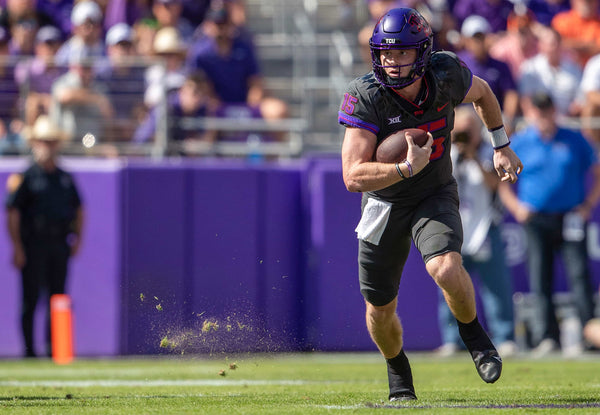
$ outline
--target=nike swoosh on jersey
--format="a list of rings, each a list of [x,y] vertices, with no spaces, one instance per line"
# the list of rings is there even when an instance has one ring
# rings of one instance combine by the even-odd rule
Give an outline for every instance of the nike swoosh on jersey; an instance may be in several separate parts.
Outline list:
[[[437,107],[437,112],[439,112],[445,108],[448,104],[448,102],[446,103],[440,107]]]

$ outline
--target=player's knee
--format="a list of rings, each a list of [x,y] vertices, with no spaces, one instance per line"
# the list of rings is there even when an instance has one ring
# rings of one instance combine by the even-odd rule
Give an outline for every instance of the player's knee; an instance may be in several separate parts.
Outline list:
[[[429,260],[426,265],[427,270],[438,286],[447,291],[452,291],[457,282],[462,277],[462,263],[460,255],[453,252],[452,252],[437,256]]]
[[[366,308],[367,318],[371,321],[378,321],[376,322],[387,321],[395,316],[397,303],[395,299],[389,303],[385,305],[381,306],[377,306],[370,303],[366,301]]]

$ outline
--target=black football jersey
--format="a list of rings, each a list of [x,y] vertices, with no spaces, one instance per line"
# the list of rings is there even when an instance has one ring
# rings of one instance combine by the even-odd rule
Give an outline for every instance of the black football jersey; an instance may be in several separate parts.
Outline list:
[[[423,78],[424,88],[419,104],[406,100],[394,89],[382,86],[371,72],[350,82],[342,102],[337,121],[347,127],[365,128],[375,134],[379,142],[394,132],[408,128],[418,128],[431,132],[434,140],[429,164],[417,175],[380,190],[369,193],[377,198],[393,202],[416,202],[430,194],[441,186],[453,181],[450,153],[450,133],[454,125],[454,108],[461,103],[469,90],[472,82],[472,73],[453,52],[440,51],[432,54],[429,67]]]

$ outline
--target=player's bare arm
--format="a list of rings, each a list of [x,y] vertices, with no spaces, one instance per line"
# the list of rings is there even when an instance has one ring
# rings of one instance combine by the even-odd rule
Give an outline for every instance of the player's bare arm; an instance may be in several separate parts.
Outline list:
[[[502,114],[498,101],[486,81],[474,75],[472,85],[463,102],[468,103],[472,103],[477,113],[484,123],[488,130],[492,131],[503,125]],[[494,166],[502,181],[507,181],[513,184],[518,178],[518,174],[522,171],[523,167],[522,163],[514,152],[507,144],[494,149]]]
[[[343,178],[347,189],[352,192],[364,192],[382,189],[402,180],[393,163],[381,163],[372,161],[377,142],[376,135],[364,129],[358,128],[346,128],[342,149],[342,156]],[[428,164],[433,140],[431,136],[426,144],[422,148],[415,144],[412,139],[407,135],[408,150],[407,159],[413,168],[413,174],[417,174]]]

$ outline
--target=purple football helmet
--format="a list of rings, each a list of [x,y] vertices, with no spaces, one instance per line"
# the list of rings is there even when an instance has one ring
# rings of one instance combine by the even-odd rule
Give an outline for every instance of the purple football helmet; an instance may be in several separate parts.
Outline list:
[[[424,75],[427,66],[432,52],[432,30],[429,24],[418,11],[410,8],[396,8],[389,11],[378,20],[369,43],[371,52],[374,73],[378,81],[384,86],[394,88],[402,88],[411,84]],[[405,66],[411,66],[411,70],[407,77],[393,78],[387,75],[380,59],[380,51],[392,49],[414,49],[418,52],[414,63],[407,65],[399,65],[398,68]]]

